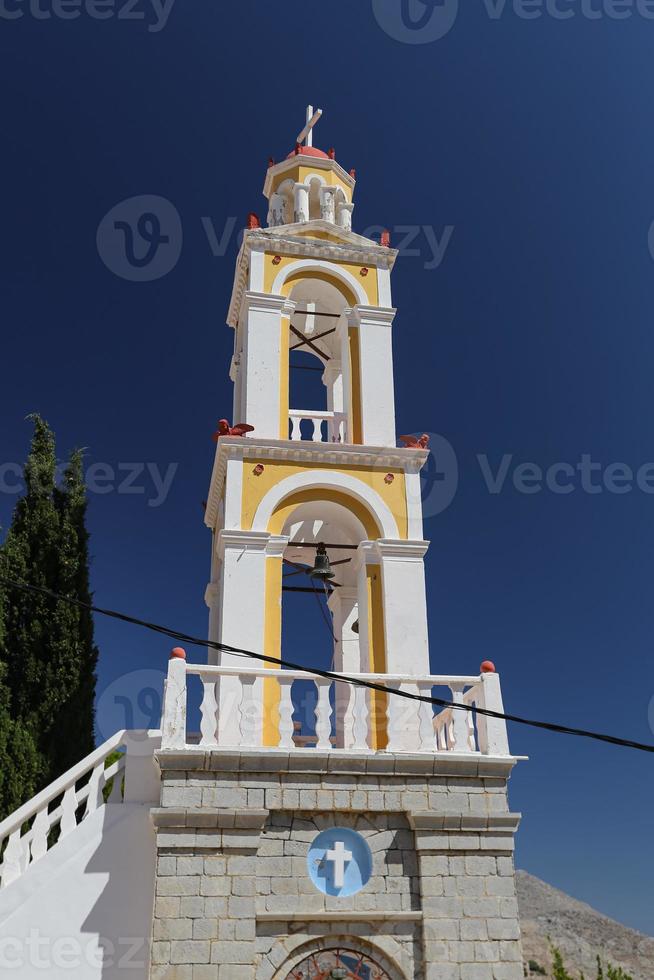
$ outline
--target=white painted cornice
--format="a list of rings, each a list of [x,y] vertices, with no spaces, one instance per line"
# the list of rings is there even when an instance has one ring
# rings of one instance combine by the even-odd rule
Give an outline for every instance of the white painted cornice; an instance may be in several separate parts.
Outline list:
[[[429,451],[391,447],[373,447],[349,444],[317,443],[307,440],[298,441],[257,439],[252,437],[223,437],[218,439],[205,515],[205,525],[213,529],[216,525],[219,503],[223,495],[227,460],[242,460],[248,457],[260,459],[283,460],[306,463],[316,467],[326,463],[337,464],[344,467],[373,466],[381,469],[399,468],[408,473],[418,472],[428,459]]]
[[[216,544],[217,555],[222,559],[226,549],[238,549],[261,552],[265,552],[268,546],[271,536],[268,532],[231,530],[222,529],[217,535]]]
[[[358,304],[349,311],[348,320],[348,326],[358,327],[371,322],[391,327],[397,312],[397,308],[375,307]]]

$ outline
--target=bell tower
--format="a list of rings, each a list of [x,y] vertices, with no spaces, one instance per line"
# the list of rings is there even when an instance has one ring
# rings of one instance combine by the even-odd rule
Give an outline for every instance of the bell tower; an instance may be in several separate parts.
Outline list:
[[[270,161],[263,190],[268,203],[267,228],[251,213],[237,262],[228,322],[235,334],[230,376],[234,384],[233,421],[253,427],[245,434],[219,436],[206,514],[213,537],[211,580],[206,594],[212,640],[279,658],[282,650],[281,596],[286,588],[326,590],[333,623],[335,669],[356,673],[429,675],[429,668],[422,518],[419,473],[428,455],[426,448],[397,448],[392,344],[395,315],[391,292],[391,272],[397,255],[384,232],[380,243],[352,231],[356,171],[343,169],[332,148],[327,153],[313,146],[313,130],[322,112],[308,108],[306,125],[283,161]],[[289,405],[289,387],[297,350],[312,355],[324,385],[325,405]],[[279,744],[279,684],[262,681],[252,693],[264,705],[261,718],[263,745]],[[221,676],[219,697],[222,743],[239,743],[234,713],[238,682]],[[368,707],[376,716],[370,749],[389,746],[385,698],[372,694]],[[346,706],[336,703],[334,744],[347,749],[354,738]],[[243,664],[241,656],[210,652],[210,662],[223,666]]]
[[[395,321],[389,280],[396,256],[385,233],[377,243],[352,231],[355,173],[342,168],[334,154],[313,147],[312,132],[321,114],[310,109],[294,148],[282,162],[270,162],[263,189],[269,205],[267,228],[251,213],[238,259],[228,321],[234,332],[232,424],[221,418],[205,519],[212,533],[211,579],[206,593],[212,642],[208,664],[188,663],[183,648],[172,651],[165,688],[160,752],[161,806],[150,811],[158,833],[151,980],[316,980],[327,977],[397,980],[521,980],[523,973],[512,855],[519,814],[509,812],[505,786],[517,759],[510,754],[498,674],[487,660],[476,674],[430,674],[419,473],[426,459],[425,437],[396,448],[392,344]],[[333,665],[344,681],[318,674],[310,636],[304,650],[294,650],[284,635],[282,596],[289,590],[317,594],[333,640]],[[187,722],[188,697],[196,698],[201,685],[199,737]],[[290,379],[298,368],[313,369],[323,385],[295,385]],[[303,665],[298,670],[258,659],[262,656]],[[299,392],[314,388],[314,397],[300,402]]]

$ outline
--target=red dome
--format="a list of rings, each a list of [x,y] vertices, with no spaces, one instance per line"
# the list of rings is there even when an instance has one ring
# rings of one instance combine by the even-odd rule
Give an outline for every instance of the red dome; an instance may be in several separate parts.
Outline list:
[[[329,155],[323,151],[315,147],[302,145],[299,149],[300,156],[301,155],[316,157],[325,159],[329,159]],[[290,159],[297,155],[296,150],[292,150],[288,155],[286,159]]]

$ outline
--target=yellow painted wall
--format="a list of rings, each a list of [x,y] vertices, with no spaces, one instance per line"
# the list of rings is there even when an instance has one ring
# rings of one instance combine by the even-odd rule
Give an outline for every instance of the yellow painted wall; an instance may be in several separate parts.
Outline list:
[[[328,186],[336,186],[341,188],[348,202],[352,203],[352,190],[348,185],[334,170],[319,168],[314,165],[308,164],[298,164],[298,166],[289,168],[277,175],[273,180],[271,186],[271,193],[275,192],[280,185],[287,180],[304,183],[309,176],[317,173],[324,177],[325,181]]]
[[[243,530],[251,530],[256,510],[266,494],[284,479],[297,473],[311,472],[315,466],[293,461],[275,461],[257,458],[255,454],[243,461],[243,481],[241,526]],[[379,494],[393,514],[397,523],[400,538],[406,539],[408,535],[408,522],[405,477],[402,469],[366,466],[343,467],[337,464],[321,463],[318,468],[346,474],[359,480]],[[356,506],[360,507],[364,525],[371,520],[366,508],[356,500],[342,491],[330,491],[339,494],[339,501],[357,514]],[[309,491],[315,495],[310,499],[328,499],[328,491],[317,489]],[[253,471],[259,462],[264,466],[263,472],[257,477]],[[389,471],[396,478],[388,485],[384,479]],[[280,533],[270,528],[271,533]],[[372,537],[379,537],[379,532]]]
[[[368,602],[369,669],[371,673],[386,673],[385,639],[381,569],[379,565],[370,564],[366,566]],[[387,744],[387,726],[386,721],[387,695],[380,692],[370,691],[370,708],[372,721],[371,730],[374,749],[384,749]]]

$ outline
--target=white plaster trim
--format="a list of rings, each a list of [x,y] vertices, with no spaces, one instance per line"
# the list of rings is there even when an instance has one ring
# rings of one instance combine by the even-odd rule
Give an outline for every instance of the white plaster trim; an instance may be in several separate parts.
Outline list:
[[[391,285],[390,270],[385,268],[378,268],[377,272],[378,284],[378,293],[380,306],[388,308],[392,308],[392,292]]]
[[[291,538],[287,535],[270,535],[266,550],[266,556],[272,558],[279,558],[283,557],[284,552],[288,545]]]
[[[263,292],[264,286],[264,252],[252,251],[250,258],[250,269],[248,286],[250,290],[257,292]]]
[[[349,319],[349,325],[359,327],[367,323],[372,322],[379,325],[392,326],[397,310],[393,307],[388,308],[380,306],[376,307],[365,304],[358,304],[352,310]]]
[[[247,551],[265,552],[271,538],[270,534],[266,532],[256,531],[228,530],[223,529],[218,533],[216,543],[216,549],[219,556],[222,560],[226,549]]]
[[[289,301],[285,296],[277,294],[274,289],[271,293],[249,291],[245,291],[243,299],[243,312],[257,311],[264,312],[280,312]],[[295,304],[291,300],[290,302],[294,310]]]
[[[295,474],[284,479],[267,493],[258,506],[253,522],[253,529],[261,532],[267,529],[275,508],[289,495],[299,490],[311,488],[339,489],[356,498],[368,508],[381,526],[384,537],[399,539],[399,533],[396,521],[390,509],[379,495],[360,480],[336,471],[317,470]]]
[[[318,181],[321,186],[327,187],[331,187],[334,185],[327,185],[326,178],[322,175],[314,172],[308,175],[304,178],[304,183],[309,186],[313,180]],[[336,190],[336,186],[332,189]]]
[[[416,541],[400,539],[393,540],[383,539],[379,539],[373,543],[382,559],[397,559],[403,561],[422,561],[429,547],[429,541]]]
[[[241,526],[242,504],[243,469],[243,461],[231,458],[227,461],[225,473],[225,492],[224,525],[226,529],[237,528]]]
[[[366,303],[368,298],[362,285],[346,270],[342,269],[330,262],[319,259],[302,259],[285,267],[274,280],[272,288],[273,292],[280,293],[285,282],[291,275],[304,270],[310,271],[317,270],[325,272],[347,284],[355,294],[360,303]]]
[[[422,539],[424,531],[423,522],[421,487],[419,473],[419,468],[412,470],[407,469],[405,472],[405,482],[408,520],[408,535],[410,539]]]

